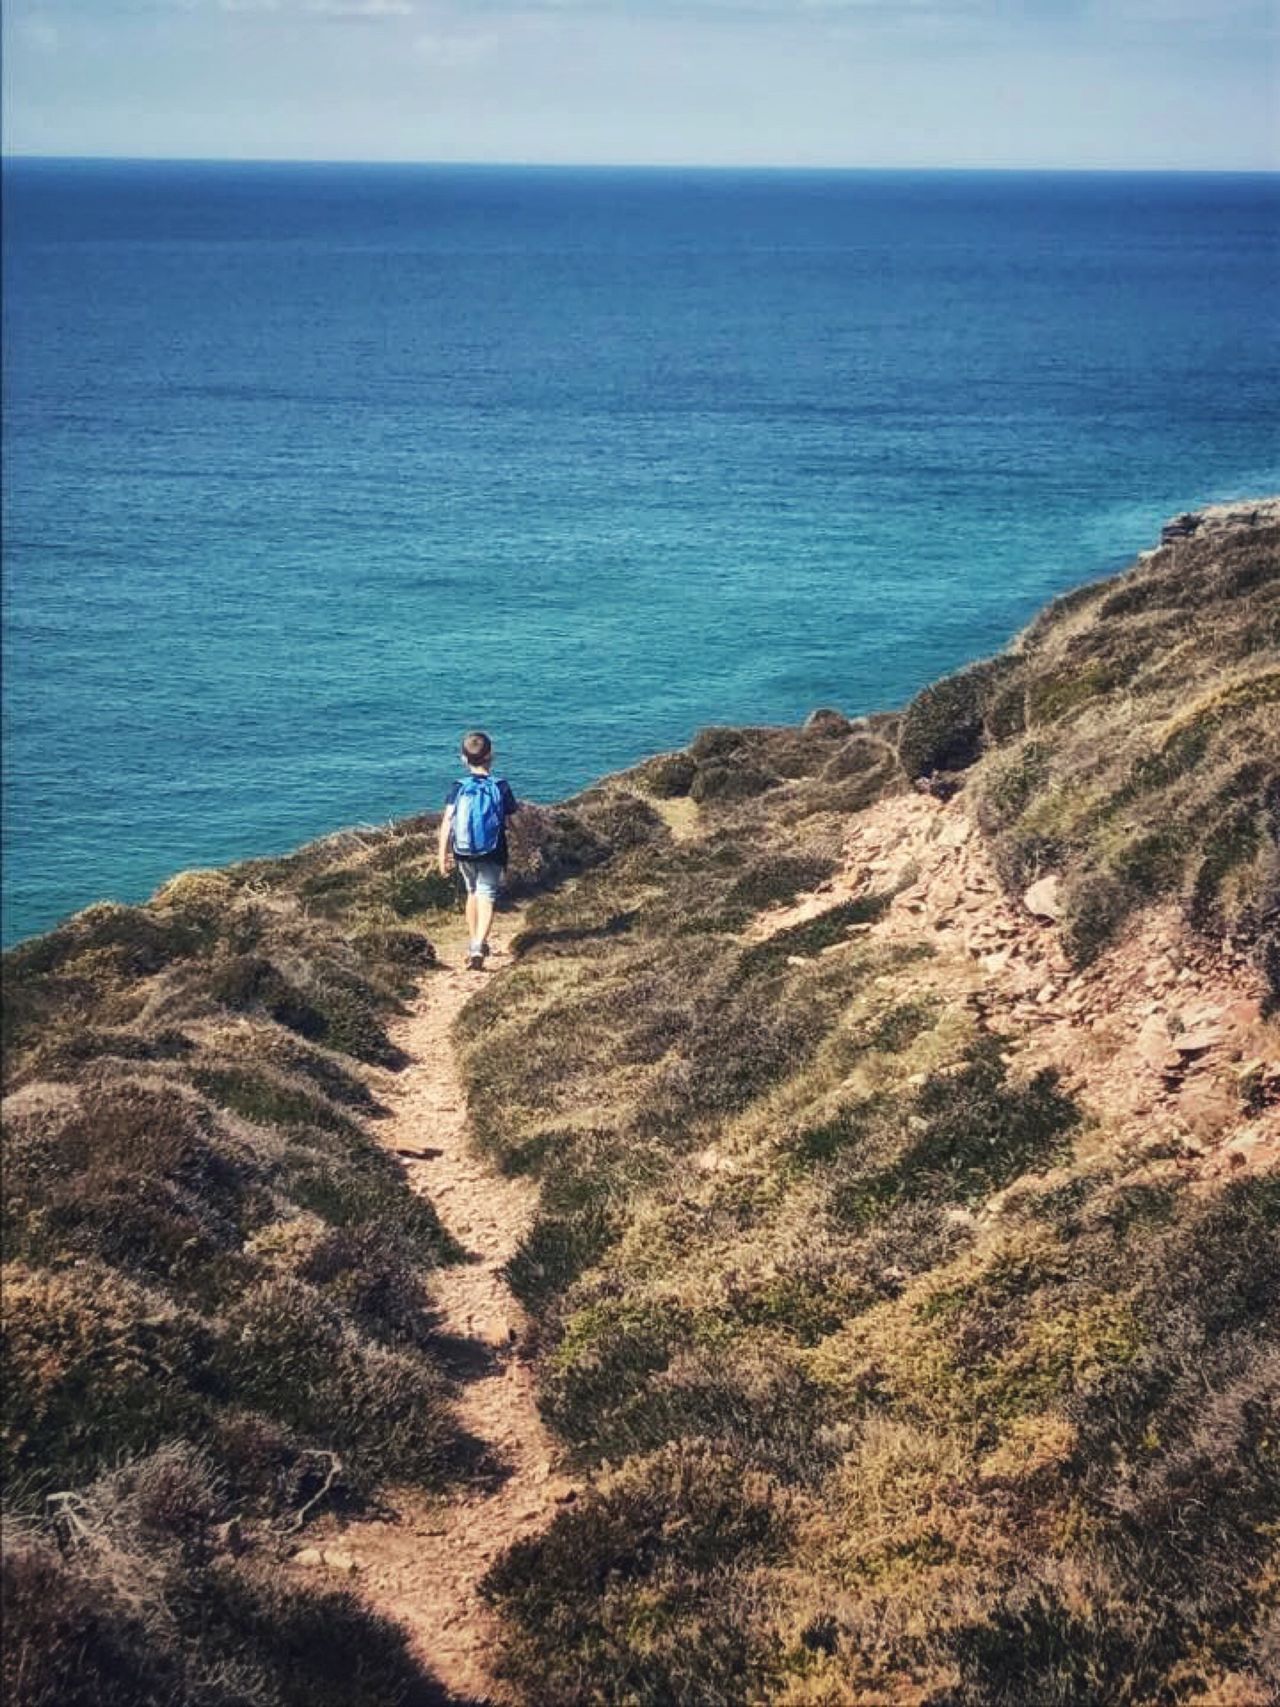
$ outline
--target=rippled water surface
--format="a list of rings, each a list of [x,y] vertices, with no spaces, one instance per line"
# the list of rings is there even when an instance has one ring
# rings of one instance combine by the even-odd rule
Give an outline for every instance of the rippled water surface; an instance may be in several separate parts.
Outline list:
[[[857,711],[899,703],[928,678],[998,646],[1052,593],[1123,562],[1173,509],[1280,484],[1273,398],[1280,393],[1276,301],[1280,181],[1266,177],[642,172],[22,162],[5,164],[6,941],[99,897],[140,898],[175,868],[282,850],[329,828],[404,814],[439,800],[463,726],[490,726],[518,791],[552,798],[713,722],[795,720],[819,702]]]

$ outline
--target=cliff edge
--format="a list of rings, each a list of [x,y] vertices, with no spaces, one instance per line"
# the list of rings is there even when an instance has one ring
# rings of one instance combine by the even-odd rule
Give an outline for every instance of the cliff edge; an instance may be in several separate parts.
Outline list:
[[[1280,1688],[1280,1309],[1280,499],[1181,516],[1129,571],[1055,600],[1004,653],[930,686],[902,712],[855,719],[824,709],[796,729],[717,729],[517,825],[509,950],[491,977],[456,972],[452,896],[433,873],[430,818],[328,838],[286,859],[176,877],[143,908],[95,907],[6,956],[7,1682],[16,1701],[755,1703],[1264,1703]]]

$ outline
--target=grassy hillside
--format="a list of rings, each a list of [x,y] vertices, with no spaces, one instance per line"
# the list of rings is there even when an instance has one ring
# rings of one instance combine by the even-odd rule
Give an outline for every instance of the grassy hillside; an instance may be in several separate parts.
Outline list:
[[[803,731],[712,731],[619,784],[680,805],[681,838],[629,852],[530,909],[518,968],[469,1007],[463,1029],[477,1139],[503,1167],[535,1172],[542,1210],[510,1277],[536,1318],[544,1410],[594,1485],[542,1538],[510,1551],[488,1579],[512,1637],[505,1664],[528,1701],[1060,1703],[1265,1700],[1280,1683],[1276,1598],[1280,1512],[1280,1177],[1150,1177],[1149,1155],[1175,1127],[1155,1116],[1139,1139],[1050,1069],[1018,1066],[1018,1021],[957,990],[941,932],[882,937],[874,923],[891,899],[872,874],[853,900],[821,902],[858,808],[923,784],[978,818],[1006,885],[1058,874],[1065,948],[1078,966],[1105,953],[1137,911],[1168,897],[1228,961],[1252,956],[1277,996],[1280,574],[1273,526],[1191,538],[1050,608],[1008,654],[927,689],[899,720],[814,719]],[[771,906],[816,889],[816,910],[768,936]]]
[[[1128,954],[1143,918],[1177,914],[1193,952],[1280,1003],[1280,514],[1266,509],[1249,525],[1207,520],[1121,576],[1053,604],[1008,653],[929,688],[904,713],[856,720],[819,712],[801,729],[717,729],[520,826],[515,886],[529,900],[515,962],[465,1010],[459,1034],[476,1143],[501,1168],[537,1178],[541,1208],[509,1276],[533,1318],[543,1409],[589,1486],[542,1535],[497,1560],[486,1587],[509,1632],[502,1665],[527,1702],[794,1703],[1263,1702],[1280,1683],[1279,1179],[1273,1171],[1179,1169],[1173,1116],[1154,1105],[1146,1132],[1091,1093],[1091,1081],[1025,1046],[1032,1022],[963,975],[953,932],[900,926],[916,871],[888,857],[848,875],[857,828],[949,799],[927,835],[978,833],[1009,895],[1053,875],[1063,954],[1079,972]],[[388,1483],[457,1488],[493,1469],[458,1427],[424,1272],[460,1255],[375,1137],[399,1064],[386,1024],[434,962],[431,937],[451,896],[434,874],[431,819],[330,838],[287,859],[177,877],[143,908],[97,907],[6,955],[5,1393],[1,1440],[11,1493],[4,1580],[12,1618],[6,1677],[22,1702],[384,1703],[438,1700],[394,1632],[345,1595],[279,1588],[278,1553],[312,1512],[366,1507]],[[1219,1130],[1280,1119],[1267,1060],[1243,1061]]]
[[[4,1379],[0,1435],[8,1502],[5,1568],[8,1698],[55,1707],[114,1701],[358,1706],[440,1699],[405,1654],[401,1637],[346,1596],[279,1587],[278,1561],[302,1522],[321,1509],[361,1509],[388,1483],[441,1489],[493,1473],[478,1445],[459,1431],[424,1274],[461,1256],[375,1135],[399,1063],[386,1023],[435,961],[428,928],[454,900],[435,872],[433,820],[335,836],[285,859],[175,877],[144,907],[98,905],[5,955]],[[588,801],[580,812],[540,813],[524,826],[518,873],[528,887],[552,881],[608,854],[609,807]]]

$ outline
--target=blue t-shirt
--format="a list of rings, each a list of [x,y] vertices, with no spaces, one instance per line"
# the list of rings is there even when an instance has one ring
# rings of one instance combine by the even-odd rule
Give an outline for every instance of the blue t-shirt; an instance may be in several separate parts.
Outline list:
[[[503,824],[497,849],[493,856],[505,867],[509,862],[505,823],[507,819],[519,810],[519,804],[506,778],[494,777],[493,780],[497,783],[503,808]],[[462,786],[462,778],[453,782],[448,792],[445,803],[446,810],[454,805]]]

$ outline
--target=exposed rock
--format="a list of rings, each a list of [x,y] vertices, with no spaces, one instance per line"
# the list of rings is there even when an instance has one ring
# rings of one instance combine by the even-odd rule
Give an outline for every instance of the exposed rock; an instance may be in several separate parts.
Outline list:
[[[1158,1008],[1153,1004],[1147,1004],[1151,1009],[1139,1030],[1136,1041],[1136,1049],[1141,1059],[1158,1070],[1164,1063],[1170,1051],[1170,1039],[1167,1025]]]
[[[1193,512],[1186,512],[1172,519],[1161,528],[1160,541],[1163,545],[1188,537],[1198,531],[1201,525],[1201,516]]]
[[[806,732],[827,735],[835,735],[847,733],[852,727],[850,720],[843,714],[833,708],[819,707],[810,712],[804,722],[803,727]]]
[[[1267,498],[1254,501],[1209,505],[1197,512],[1182,512],[1161,527],[1160,545],[1172,544],[1202,532],[1209,534],[1254,528],[1280,517],[1280,499]]]
[[[1056,922],[1061,918],[1060,894],[1061,880],[1057,875],[1049,875],[1032,884],[1024,893],[1023,903],[1027,910],[1035,916]]]
[[[1227,1004],[1222,1010],[1223,1020],[1240,1029],[1246,1029],[1261,1022],[1261,1002],[1255,999],[1241,998]]]
[[[970,839],[972,832],[972,824],[967,818],[958,815],[948,819],[939,832],[937,840],[939,846],[947,848],[958,848]]]
[[[1203,1131],[1219,1132],[1230,1122],[1237,1111],[1238,1103],[1237,1099],[1214,1083],[1194,1083],[1186,1086],[1179,1095],[1178,1106],[1184,1118]]]
[[[1172,1046],[1179,1054],[1186,1055],[1196,1054],[1213,1047],[1224,1041],[1226,1033],[1222,1026],[1205,1024],[1182,1032],[1172,1040]]]

